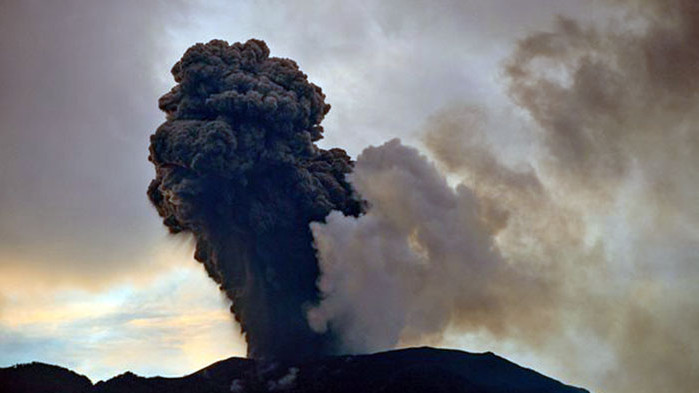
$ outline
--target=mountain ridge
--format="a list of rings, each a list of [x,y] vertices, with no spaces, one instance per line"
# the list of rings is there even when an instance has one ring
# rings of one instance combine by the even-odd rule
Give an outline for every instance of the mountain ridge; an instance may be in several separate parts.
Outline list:
[[[361,355],[347,355],[327,357],[296,364],[262,363],[249,359],[234,357],[219,361],[183,377],[144,377],[128,372],[93,384],[88,378],[63,367],[34,362],[0,369],[0,393],[28,393],[52,391],[70,393],[162,393],[275,392],[305,393],[326,392],[349,393],[437,392],[486,393],[590,393],[584,389],[566,385],[531,369],[520,366],[491,352],[473,353],[458,350],[418,347]]]

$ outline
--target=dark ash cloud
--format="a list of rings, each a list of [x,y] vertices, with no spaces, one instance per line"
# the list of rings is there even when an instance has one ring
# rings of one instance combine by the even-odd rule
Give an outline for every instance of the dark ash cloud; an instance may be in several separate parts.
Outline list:
[[[156,167],[156,176],[148,190],[149,198],[172,233],[191,232],[197,241],[195,258],[204,264],[209,274],[233,302],[231,309],[246,336],[249,356],[266,359],[295,359],[335,352],[333,333],[317,334],[307,326],[303,309],[318,302],[316,283],[318,269],[309,222],[323,220],[332,209],[356,216],[362,211],[362,204],[343,177],[353,169],[349,156],[341,149],[322,150],[313,143],[322,138],[321,121],[330,108],[320,88],[308,82],[306,77],[292,60],[269,57],[269,50],[264,42],[256,40],[229,45],[226,41],[216,40],[191,47],[171,70],[177,85],[160,99],[160,107],[168,117],[151,138],[150,159]]]

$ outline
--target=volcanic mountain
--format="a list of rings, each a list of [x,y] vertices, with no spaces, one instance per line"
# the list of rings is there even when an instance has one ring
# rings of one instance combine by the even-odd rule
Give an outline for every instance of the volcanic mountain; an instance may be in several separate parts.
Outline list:
[[[331,356],[298,364],[262,364],[250,359],[231,358],[217,362],[192,374],[178,378],[142,377],[128,372],[93,385],[88,378],[61,367],[38,363],[26,364],[0,369],[0,393],[13,393],[63,392],[68,393],[160,393],[277,392],[310,393],[323,392],[352,393],[356,392],[371,393],[447,392],[452,393],[586,393],[584,389],[569,386],[511,362],[492,353],[476,353],[423,347],[384,352],[368,355]]]

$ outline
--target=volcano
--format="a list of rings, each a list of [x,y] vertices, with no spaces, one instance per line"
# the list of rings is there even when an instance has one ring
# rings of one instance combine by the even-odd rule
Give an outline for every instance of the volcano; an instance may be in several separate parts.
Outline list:
[[[588,390],[570,386],[518,365],[492,353],[470,353],[461,351],[421,347],[363,355],[330,356],[299,364],[263,363],[250,359],[235,357],[220,361],[189,375],[177,378],[143,377],[128,372],[93,385],[88,378],[61,367],[38,363],[26,364],[0,369],[0,391],[4,393],[27,393],[50,392],[77,393],[161,393],[277,392],[312,393],[328,392],[347,393],[388,393],[433,392],[466,393],[584,393]]]

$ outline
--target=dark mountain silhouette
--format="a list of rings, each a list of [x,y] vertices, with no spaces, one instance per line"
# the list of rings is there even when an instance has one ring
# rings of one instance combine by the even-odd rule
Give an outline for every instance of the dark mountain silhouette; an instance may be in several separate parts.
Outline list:
[[[0,368],[0,392],[4,393],[17,392],[45,392],[78,393],[91,392],[93,388],[92,382],[87,377],[78,374],[65,368],[53,365],[34,362],[32,363],[22,364],[6,368]]]
[[[88,378],[61,367],[38,363],[26,364],[0,369],[0,393],[27,393],[44,392],[79,393],[88,392],[111,393],[161,393],[275,392],[304,393],[319,392],[355,393],[390,393],[433,392],[466,393],[587,393],[584,389],[572,387],[515,364],[490,352],[478,354],[459,351],[423,347],[385,352],[370,355],[334,356],[299,364],[260,364],[250,359],[232,358],[218,362],[192,374],[180,378],[141,377],[129,372],[92,385]]]

